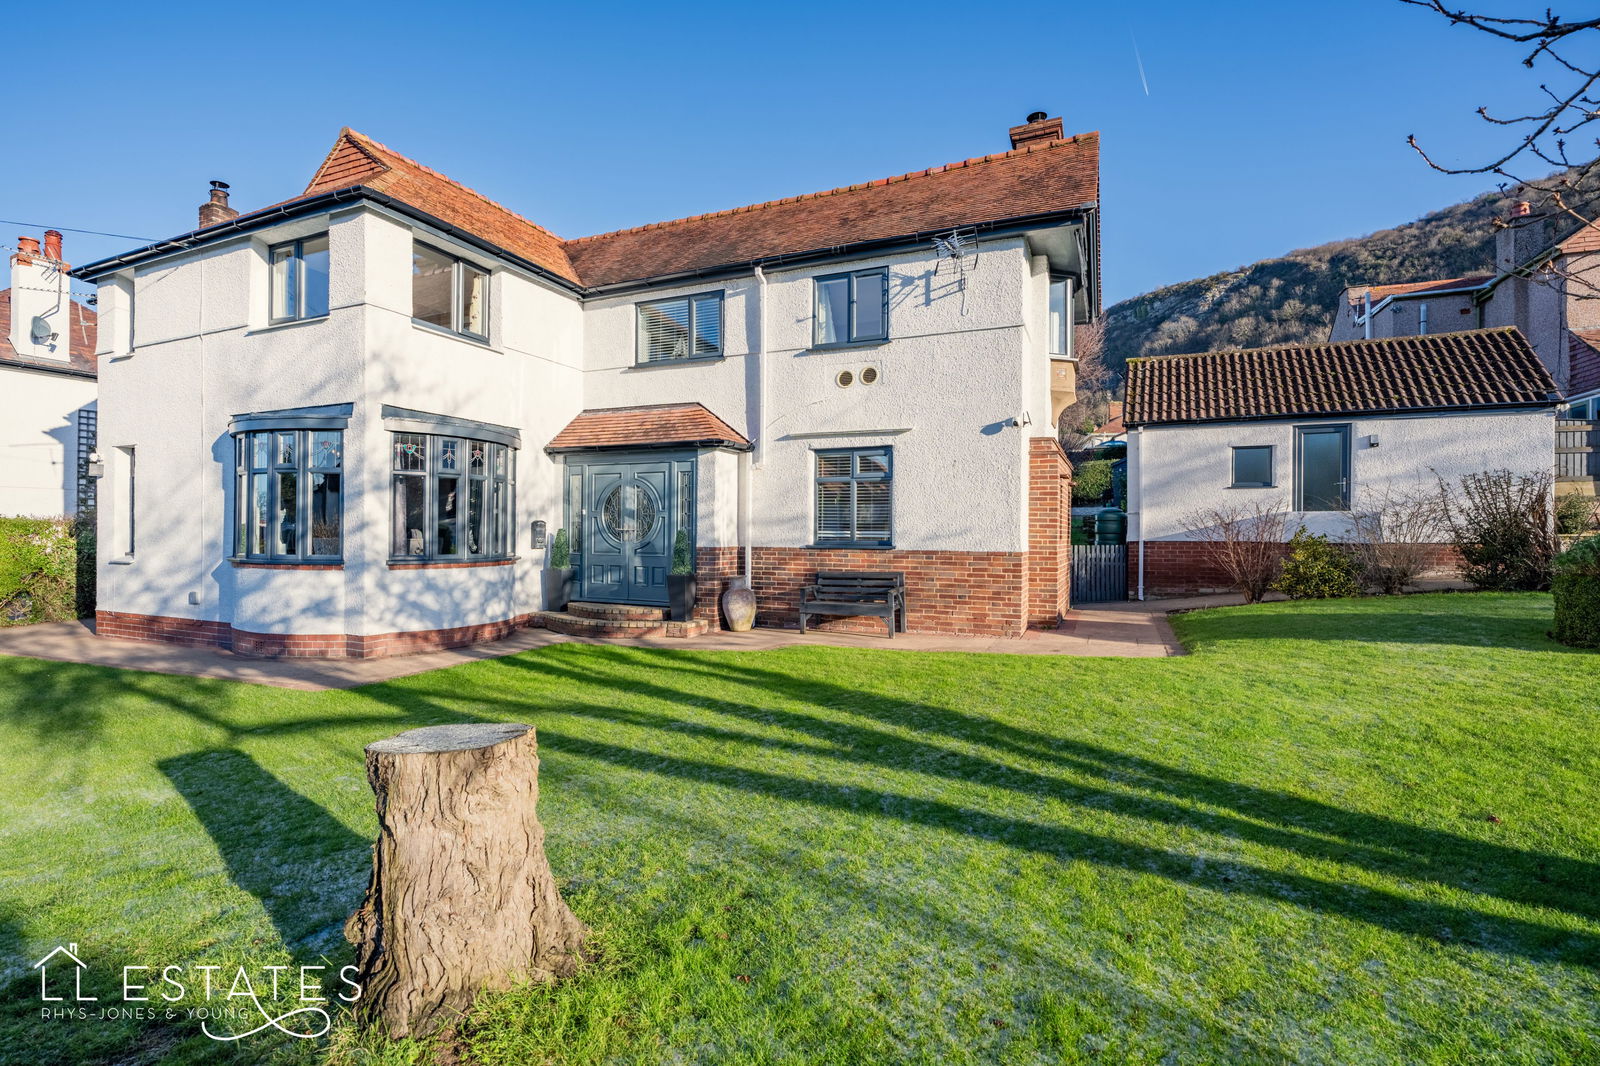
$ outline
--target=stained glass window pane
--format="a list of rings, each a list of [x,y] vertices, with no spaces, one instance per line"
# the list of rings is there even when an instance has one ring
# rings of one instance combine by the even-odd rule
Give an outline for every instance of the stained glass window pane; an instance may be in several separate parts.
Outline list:
[[[271,434],[263,432],[252,435],[252,469],[261,470],[268,468],[270,463],[271,449]]]
[[[394,437],[394,469],[398,471],[410,471],[421,472],[426,470],[427,458],[427,437],[420,434],[396,433]]]
[[[439,471],[453,473],[459,471],[460,467],[461,441],[450,438],[441,438],[439,442]]]
[[[292,432],[280,432],[276,434],[275,463],[280,466],[293,466],[295,462],[297,433]]]
[[[486,451],[489,445],[480,441],[468,441],[468,453],[469,473],[480,476],[486,472]]]
[[[309,461],[312,468],[322,470],[335,470],[341,468],[342,435],[341,431],[328,431],[318,430],[311,433],[311,450]]]

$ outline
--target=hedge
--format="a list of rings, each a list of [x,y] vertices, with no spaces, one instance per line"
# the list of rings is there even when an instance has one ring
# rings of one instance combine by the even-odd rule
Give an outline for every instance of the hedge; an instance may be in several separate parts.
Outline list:
[[[93,611],[94,563],[93,517],[83,519],[0,517],[0,626],[26,625],[38,622],[68,620]]]
[[[1074,472],[1074,479],[1072,489],[1072,498],[1074,503],[1086,505],[1101,502],[1112,490],[1113,460],[1094,459],[1080,463]]]
[[[1551,634],[1558,642],[1577,647],[1600,647],[1600,536],[1592,536],[1578,542],[1555,559],[1552,585],[1555,613],[1555,626]]]

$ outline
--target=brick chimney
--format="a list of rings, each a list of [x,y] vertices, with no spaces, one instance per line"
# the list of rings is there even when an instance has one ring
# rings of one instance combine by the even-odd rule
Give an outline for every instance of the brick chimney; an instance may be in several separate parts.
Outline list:
[[[1009,132],[1012,148],[1017,149],[1063,139],[1063,120],[1059,117],[1048,117],[1046,112],[1038,111],[1029,114],[1025,124],[1010,128]]]
[[[1533,213],[1533,206],[1528,200],[1518,200],[1513,203],[1506,218],[1497,221],[1495,236],[1496,271],[1503,273],[1511,271],[1524,264],[1550,246],[1554,239],[1554,219]]]
[[[219,180],[212,180],[209,200],[201,205],[198,212],[199,228],[207,228],[230,220],[238,216],[239,212],[229,206],[228,192],[229,184]]]
[[[61,261],[62,249],[60,231],[46,231],[43,253],[38,238],[20,235],[17,240],[18,251],[11,256],[11,316],[9,340],[16,352],[24,358],[68,361],[71,323],[70,281],[67,264]]]

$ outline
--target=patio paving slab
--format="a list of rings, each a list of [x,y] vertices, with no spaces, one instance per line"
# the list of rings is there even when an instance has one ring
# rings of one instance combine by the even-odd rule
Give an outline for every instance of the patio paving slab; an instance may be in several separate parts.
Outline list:
[[[559,643],[587,643],[683,650],[759,651],[801,645],[866,648],[871,650],[1111,657],[1164,657],[1184,654],[1166,619],[1166,603],[1110,604],[1072,610],[1056,630],[1032,631],[1019,638],[898,633],[892,640],[880,635],[761,628],[745,633],[717,631],[692,639],[649,637],[627,639],[566,636],[543,629],[521,629],[498,641],[457,649],[377,659],[259,659],[237,655],[230,651],[97,637],[86,622],[58,622],[0,629],[0,654],[160,673],[238,681],[301,690],[353,688],[464,663],[502,657]]]

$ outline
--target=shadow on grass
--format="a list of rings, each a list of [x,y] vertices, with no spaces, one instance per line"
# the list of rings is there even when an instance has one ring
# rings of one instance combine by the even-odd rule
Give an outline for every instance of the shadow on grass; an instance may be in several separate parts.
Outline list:
[[[633,727],[747,745],[746,767],[763,762],[763,752],[786,751],[815,759],[947,778],[1071,803],[1095,799],[1095,808],[1161,825],[1191,827],[1331,862],[1353,864],[1395,881],[1427,881],[1515,903],[1560,910],[1589,920],[1600,914],[1592,889],[1600,877],[1595,864],[1497,845],[1187,771],[1100,747],[1041,734],[927,704],[895,700],[768,669],[656,653],[613,651],[619,670],[607,670],[601,657],[587,655],[580,669],[547,652],[500,659],[492,669],[536,673],[551,681],[553,693],[601,685],[685,707],[696,714],[725,716],[806,734],[817,744],[759,735],[657,712],[575,701],[506,703],[517,714],[556,712]],[[1395,932],[1507,954],[1600,967],[1600,940],[1565,928],[1242,861],[1198,866],[1190,852],[1134,843],[1074,827],[1009,816],[885,788],[834,785],[805,777],[720,764],[621,745],[541,726],[540,741],[548,747],[648,773],[711,784],[824,808],[885,817],[983,839],[1069,861],[1076,859],[1227,893],[1253,895],[1363,922]],[[735,700],[709,699],[712,683],[741,683],[762,692],[977,745],[1054,765],[1079,777],[1069,780],[863,724]],[[364,693],[413,712],[447,713],[447,706],[414,685],[368,687]],[[626,670],[645,661],[648,656],[651,681]],[[660,680],[676,673],[681,685]]]
[[[324,952],[339,946],[343,922],[359,901],[364,871],[371,866],[371,843],[353,833],[320,806],[288,788],[244,753],[230,748],[191,753],[163,760],[158,765],[188,804],[217,847],[236,886],[259,899],[287,949],[308,948]]]

